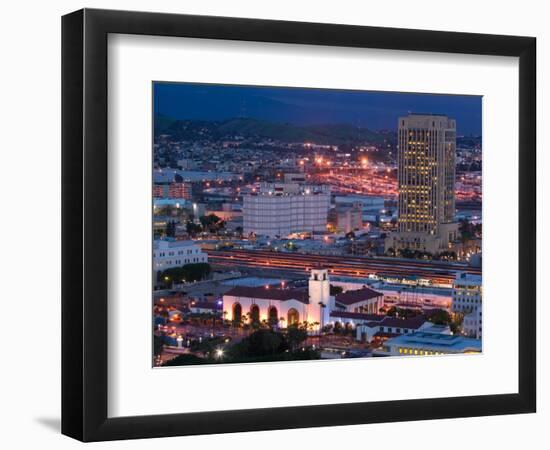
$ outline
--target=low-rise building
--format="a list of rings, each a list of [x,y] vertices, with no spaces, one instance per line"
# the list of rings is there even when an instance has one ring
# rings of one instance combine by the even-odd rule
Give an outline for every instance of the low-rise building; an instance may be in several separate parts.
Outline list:
[[[348,233],[359,230],[361,229],[363,224],[362,219],[362,204],[358,202],[353,203],[346,203],[338,204],[329,212],[329,223],[334,227],[337,232]]]
[[[458,335],[439,333],[424,331],[420,331],[409,334],[404,334],[387,340],[383,345],[382,349],[375,353],[386,356],[396,356],[403,355],[410,356],[419,355],[421,356],[432,355],[470,353],[480,353],[482,349],[481,340]]]
[[[170,268],[180,267],[187,264],[200,263],[208,263],[208,257],[195,242],[187,240],[154,240],[153,247],[153,270],[155,275],[160,272]]]
[[[356,336],[357,340],[364,341],[371,343],[375,339],[384,340],[405,334],[408,334],[433,327],[432,323],[426,320],[424,316],[421,315],[416,317],[407,319],[402,318],[382,316],[356,324]],[[439,331],[451,333],[447,326],[445,329]]]
[[[452,312],[457,313],[469,313],[482,304],[482,279],[481,275],[471,274],[464,272],[458,272],[453,283],[452,306]]]
[[[378,314],[383,305],[383,294],[365,286],[360,289],[347,291],[336,295],[335,300],[336,307],[348,312],[372,314]]]

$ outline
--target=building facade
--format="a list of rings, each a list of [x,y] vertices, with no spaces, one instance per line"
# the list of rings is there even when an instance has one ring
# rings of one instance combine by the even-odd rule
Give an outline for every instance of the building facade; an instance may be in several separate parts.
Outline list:
[[[362,219],[362,204],[358,202],[353,203],[337,204],[335,208],[331,210],[332,218],[336,231],[339,232],[348,233],[362,229],[363,224]]]
[[[462,327],[463,333],[469,336],[481,339],[482,335],[482,279],[481,275],[469,274],[460,271],[456,276],[453,286],[452,302],[451,311],[455,314],[463,316]]]
[[[378,318],[369,318],[356,324],[356,339],[360,341],[365,341],[370,343],[376,339],[383,341],[398,336],[428,329],[433,329],[434,325],[422,316],[407,319],[401,318],[379,316]],[[442,334],[450,334],[450,327],[441,327],[437,330]],[[337,317],[339,314],[335,314]]]
[[[330,294],[330,281],[327,269],[311,269],[307,290],[277,288],[273,285],[257,286],[236,286],[223,295],[223,309],[225,319],[238,323],[244,321],[250,323],[263,321],[280,328],[285,328],[290,325],[308,323],[311,331],[315,332],[336,322],[355,326],[368,316],[371,321],[373,316],[378,317],[377,312],[382,305],[383,295],[371,289],[364,287],[360,289],[347,291],[334,296]]]
[[[236,323],[244,322],[249,323],[257,323],[266,322],[273,326],[283,328],[308,322],[312,331],[319,330],[325,322],[331,307],[330,286],[329,282],[328,271],[323,269],[312,269],[308,285],[308,291],[295,289],[276,288],[269,285],[262,287],[236,286],[223,295],[223,312],[224,318]]]
[[[326,231],[327,217],[330,204],[330,190],[325,186],[311,186],[294,183],[281,183],[279,184],[262,184],[258,192],[252,192],[243,196],[243,225],[245,234],[263,235],[271,238],[287,236],[292,233],[317,233]]]
[[[462,332],[464,335],[478,339],[482,339],[482,311],[481,307],[479,307],[470,313],[465,315],[463,319],[462,326]]]
[[[170,268],[180,267],[187,264],[200,263],[208,263],[208,257],[206,253],[203,253],[200,247],[192,241],[186,240],[174,241],[176,240],[154,240],[153,245],[153,270],[155,275],[160,272]]]
[[[458,227],[455,217],[455,175],[456,141],[456,121],[442,115],[409,114],[408,116],[399,118],[398,137],[398,230],[387,239],[386,250],[393,248],[394,250],[409,249],[433,253],[437,253],[449,248],[451,243],[457,239]]]
[[[168,183],[155,183],[153,186],[153,197],[156,199],[168,198],[169,199],[182,199],[189,200],[192,198],[191,183],[185,182],[174,182],[176,181]]]

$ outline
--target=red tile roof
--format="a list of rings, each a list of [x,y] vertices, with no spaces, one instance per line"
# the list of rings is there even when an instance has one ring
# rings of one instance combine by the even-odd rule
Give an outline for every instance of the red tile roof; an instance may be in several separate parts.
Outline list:
[[[283,301],[292,300],[296,300],[306,304],[309,304],[309,297],[307,292],[305,291],[294,289],[281,289],[260,287],[236,286],[224,294],[224,296],[244,297],[271,300]]]
[[[335,298],[338,303],[345,305],[349,305],[382,296],[383,294],[379,292],[373,290],[367,287],[357,290],[349,291],[342,293],[336,295]]]

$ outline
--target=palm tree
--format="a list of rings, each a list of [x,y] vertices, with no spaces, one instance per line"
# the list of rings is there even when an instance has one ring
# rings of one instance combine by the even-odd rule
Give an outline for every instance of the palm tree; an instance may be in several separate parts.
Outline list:
[[[324,325],[324,309],[326,308],[326,304],[321,301],[318,302],[321,310],[320,319],[321,321],[319,329],[319,342],[320,340],[321,332]]]

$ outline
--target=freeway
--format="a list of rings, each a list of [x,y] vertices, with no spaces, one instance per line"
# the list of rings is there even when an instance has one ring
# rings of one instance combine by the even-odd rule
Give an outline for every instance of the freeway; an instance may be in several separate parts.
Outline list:
[[[375,277],[387,280],[401,280],[415,278],[421,283],[437,286],[450,286],[458,271],[474,274],[481,274],[481,269],[472,267],[462,263],[452,263],[437,261],[424,261],[382,258],[343,256],[331,256],[256,250],[208,250],[209,262],[216,266],[258,269],[270,269],[301,274],[308,272],[311,268],[320,267],[328,268],[330,274],[341,276],[362,278],[369,277]]]

